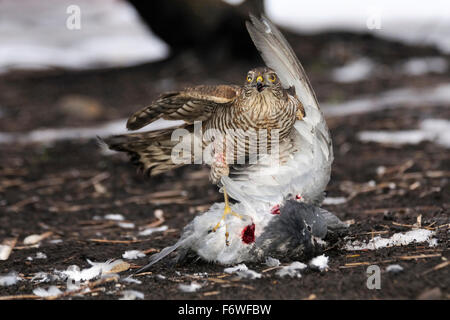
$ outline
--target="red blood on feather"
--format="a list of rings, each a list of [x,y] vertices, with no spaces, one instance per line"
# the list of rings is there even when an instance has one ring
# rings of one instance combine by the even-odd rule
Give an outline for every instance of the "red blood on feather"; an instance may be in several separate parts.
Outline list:
[[[243,229],[242,234],[242,241],[247,244],[253,243],[255,240],[255,225],[254,223],[252,224],[247,226]]]

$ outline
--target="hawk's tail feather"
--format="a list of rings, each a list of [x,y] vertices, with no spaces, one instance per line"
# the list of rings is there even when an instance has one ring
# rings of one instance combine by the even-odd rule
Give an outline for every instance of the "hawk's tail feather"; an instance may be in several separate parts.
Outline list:
[[[135,133],[112,136],[101,140],[108,145],[109,149],[121,152],[126,152],[130,157],[131,162],[138,167],[138,170],[149,176],[154,176],[174,169],[183,165],[184,164],[175,164],[172,160],[172,149],[176,144],[178,142],[171,139],[174,128],[139,133]]]

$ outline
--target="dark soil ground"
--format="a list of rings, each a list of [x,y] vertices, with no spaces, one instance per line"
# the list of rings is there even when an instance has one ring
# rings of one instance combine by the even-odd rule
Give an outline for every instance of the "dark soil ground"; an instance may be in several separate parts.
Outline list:
[[[414,109],[404,105],[394,109],[327,119],[334,140],[335,158],[331,181],[327,189],[328,196],[350,198],[345,204],[324,206],[350,224],[349,239],[366,240],[378,235],[386,237],[398,232],[410,231],[421,215],[421,226],[435,231],[438,245],[430,248],[426,243],[368,251],[349,252],[342,248],[344,241],[324,252],[330,258],[328,270],[321,272],[306,270],[299,279],[279,278],[266,265],[246,264],[249,268],[263,274],[262,279],[248,280],[225,274],[223,266],[198,261],[171,268],[166,262],[155,265],[151,272],[135,277],[143,283],[106,282],[93,285],[91,292],[79,296],[67,295],[63,299],[118,299],[122,290],[136,290],[144,293],[146,299],[406,299],[425,298],[448,299],[450,279],[448,264],[449,195],[450,159],[448,149],[430,142],[405,146],[362,143],[355,134],[363,130],[398,130],[416,128],[420,120],[428,118],[449,118],[449,105],[424,105]],[[0,242],[6,239],[18,239],[8,260],[0,262],[0,275],[16,270],[24,280],[14,285],[0,288],[0,299],[31,298],[33,289],[56,284],[65,289],[64,282],[39,283],[30,280],[36,273],[67,269],[71,265],[88,268],[87,259],[100,262],[121,257],[126,250],[137,249],[151,253],[175,242],[185,225],[215,202],[223,200],[216,187],[208,183],[208,168],[199,166],[185,167],[152,179],[142,177],[123,155],[103,155],[95,140],[73,140],[46,144],[0,143]],[[0,127],[2,132],[24,132],[39,128],[91,126],[127,116],[153,99],[161,92],[193,83],[241,82],[247,70],[256,65],[245,62],[225,62],[210,70],[194,58],[180,57],[172,60],[130,68],[73,72],[58,70],[43,72],[17,72],[0,76]],[[395,63],[408,57],[438,55],[433,48],[415,48],[362,36],[344,34],[290,39],[311,75],[311,81],[321,102],[339,102],[364,94],[372,94],[398,87],[430,87],[448,81],[449,73],[409,77],[393,72]],[[338,84],[329,79],[329,68],[345,63],[353,55],[368,55],[386,68],[369,79],[351,84]],[[61,106],[63,99],[74,95],[94,99],[95,111],[77,114]],[[162,224],[153,216],[156,209],[162,209],[168,230],[148,236],[139,236],[139,231],[146,226]],[[378,264],[381,269],[381,290],[367,289],[367,265]],[[131,229],[120,228],[115,221],[93,218],[117,212],[136,225]],[[182,293],[178,287],[180,283],[195,281],[204,285],[196,293]],[[26,236],[51,232],[37,247],[22,244]],[[399,263],[404,269],[401,273],[385,272],[387,265]],[[144,265],[146,257],[131,262],[131,269]],[[38,252],[43,252],[48,258],[28,260]],[[294,45],[302,41],[308,44],[302,47]],[[386,167],[383,175],[377,168]],[[209,275],[203,277],[197,274],[205,272]],[[130,274],[132,269],[120,274]]]

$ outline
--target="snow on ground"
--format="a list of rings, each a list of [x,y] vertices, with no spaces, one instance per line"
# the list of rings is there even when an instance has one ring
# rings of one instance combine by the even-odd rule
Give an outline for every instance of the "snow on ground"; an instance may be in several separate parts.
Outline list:
[[[385,91],[372,96],[365,96],[338,103],[321,103],[321,108],[326,116],[346,116],[346,115],[363,113],[402,107],[420,107],[424,105],[450,105],[450,83],[446,83],[422,89],[412,88],[403,88]]]
[[[0,73],[17,68],[24,69],[40,69],[49,67],[80,68],[119,66],[125,66],[162,59],[168,55],[169,49],[167,45],[153,34],[140,20],[137,13],[132,6],[124,1],[108,0],[101,1],[79,0],[75,2],[70,0],[46,0],[42,1],[26,0],[20,1],[6,0],[0,2]],[[66,23],[70,15],[67,11],[68,7],[75,4],[79,7],[81,15],[80,29],[69,29]]]
[[[416,229],[403,233],[396,233],[389,238],[382,238],[381,236],[377,236],[367,242],[367,243],[359,241],[350,241],[346,244],[345,249],[349,251],[367,250],[375,250],[387,247],[398,246],[404,246],[408,245],[412,243],[417,243],[428,242],[431,246],[435,244],[435,239],[431,238],[436,232],[424,229]]]
[[[368,78],[372,73],[375,67],[375,65],[370,58],[360,58],[338,68],[335,68],[332,72],[332,79],[337,82],[347,83],[348,82],[354,82],[362,80]]]
[[[127,133],[126,125],[127,119],[121,119],[108,122],[102,125],[97,125],[92,127],[68,128],[62,128],[54,129],[50,128],[44,129],[39,129],[24,133],[0,133],[0,143],[50,143],[61,140],[86,139],[95,139],[97,136],[102,137],[107,137],[111,135],[123,134]],[[184,121],[173,121],[158,119],[154,123],[134,132],[139,132],[162,129],[182,124]]]
[[[429,141],[434,142],[447,148],[450,148],[450,121],[443,119],[427,119],[420,122],[419,129],[413,130],[391,131],[363,131],[358,134],[359,139],[364,142],[374,142],[388,144],[418,144],[424,141]]]

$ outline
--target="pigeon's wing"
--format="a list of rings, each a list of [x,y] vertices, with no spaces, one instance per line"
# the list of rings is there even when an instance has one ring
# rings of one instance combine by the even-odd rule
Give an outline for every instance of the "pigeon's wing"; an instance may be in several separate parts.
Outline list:
[[[130,130],[137,130],[151,123],[160,118],[168,120],[183,120],[188,123],[192,123],[195,121],[203,121],[209,118],[217,107],[226,106],[231,105],[239,94],[241,89],[237,86],[227,85],[202,85],[178,91],[166,93],[150,105],[133,114],[129,119],[126,126]]]
[[[310,106],[318,108],[318,103],[314,92],[311,86],[307,76],[301,64],[289,44],[281,33],[271,21],[263,15],[259,21],[255,16],[250,15],[251,22],[247,21],[246,24],[248,31],[254,43],[264,60],[267,66],[275,70],[282,83],[284,88],[294,87],[297,95],[301,101],[303,105]]]

